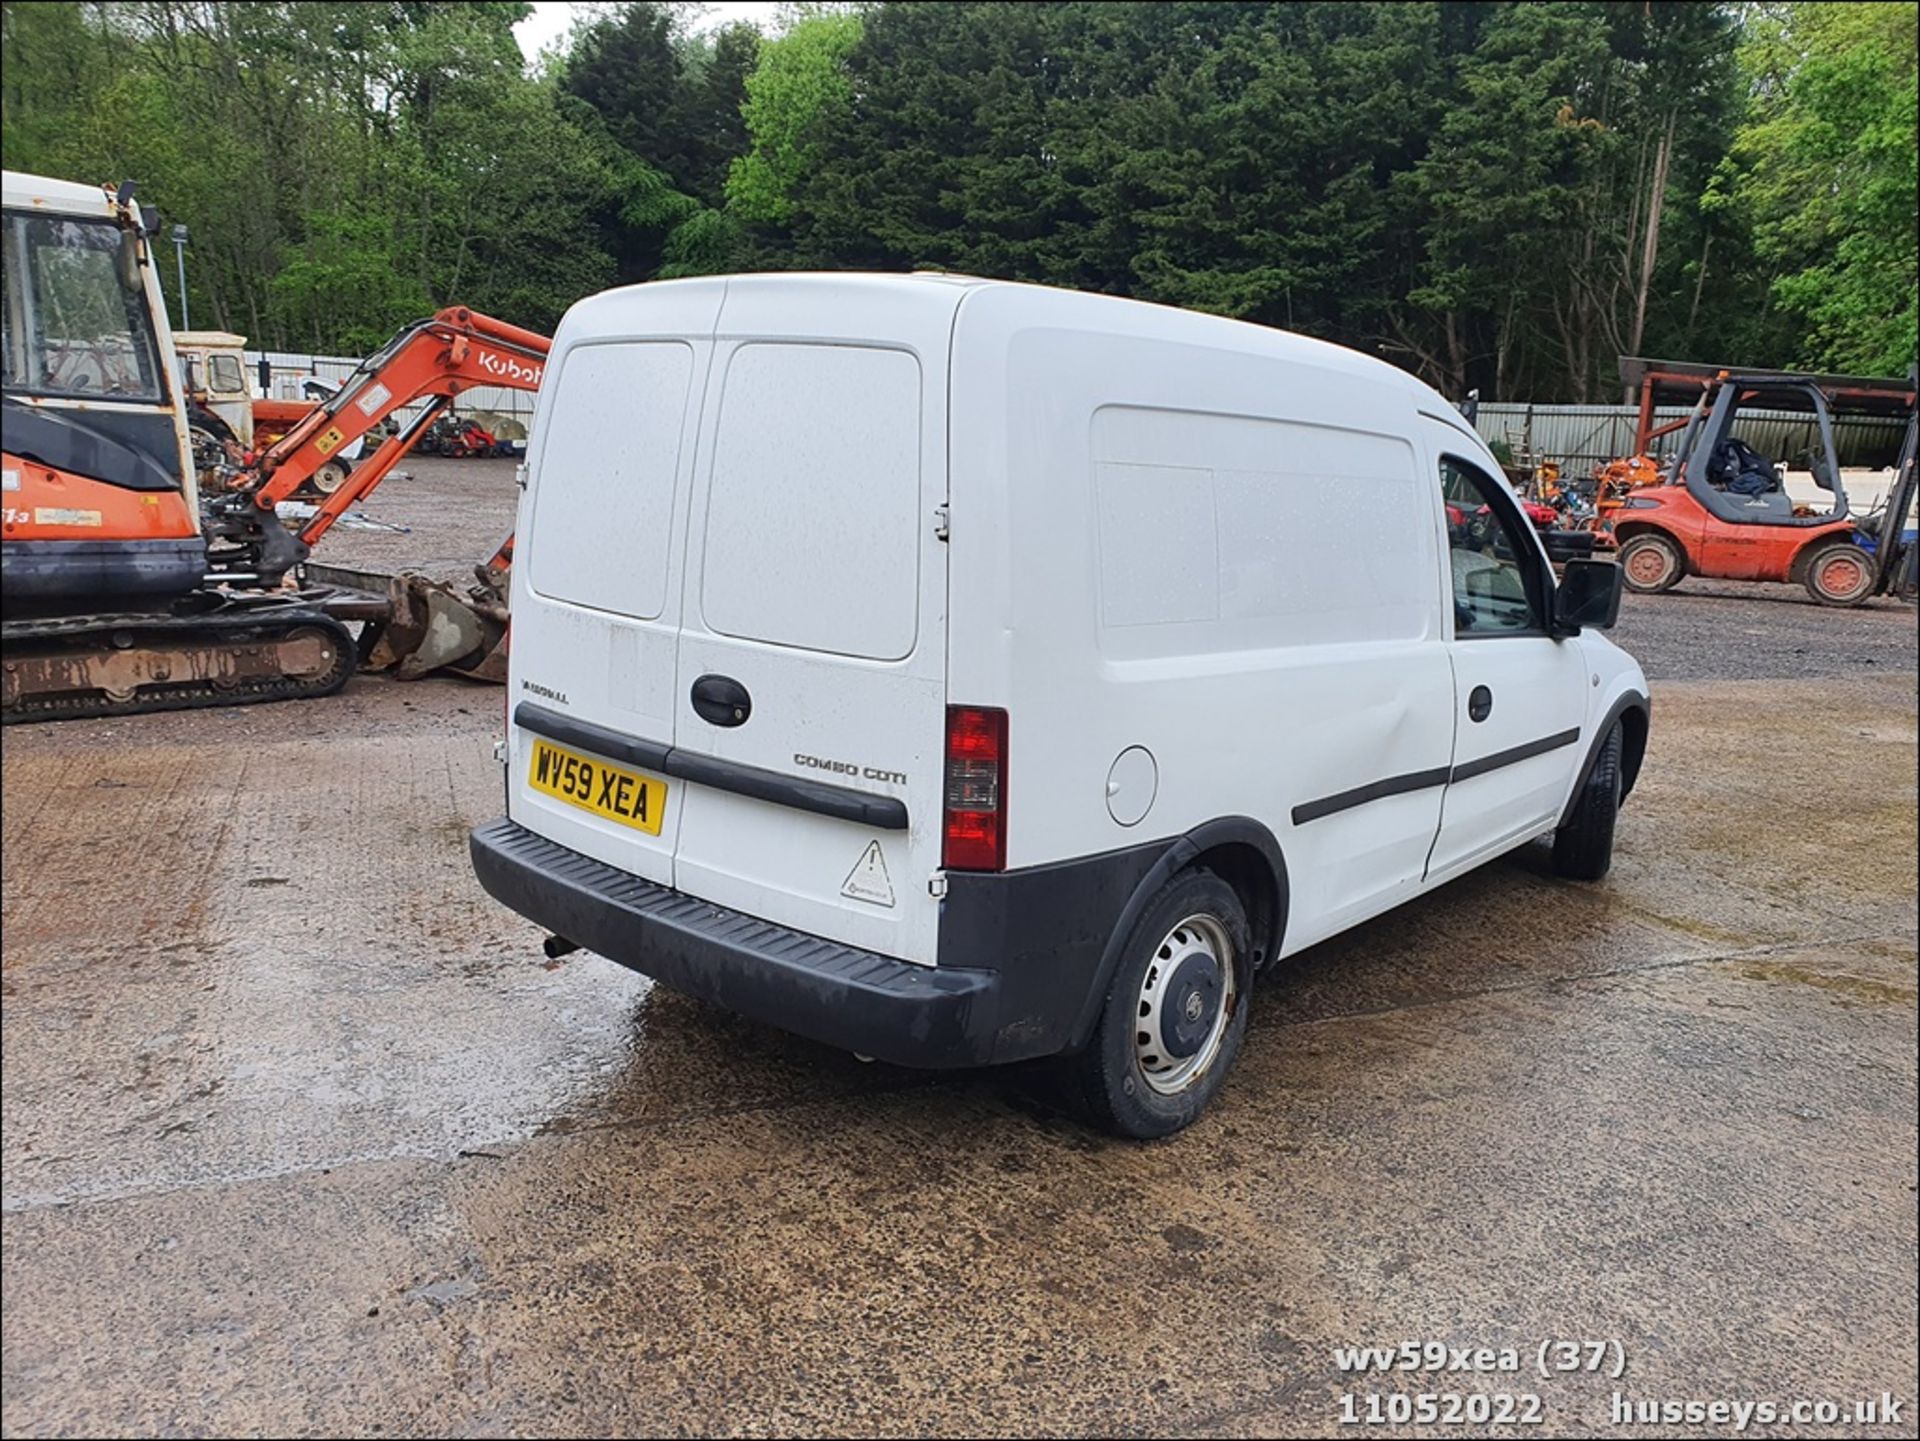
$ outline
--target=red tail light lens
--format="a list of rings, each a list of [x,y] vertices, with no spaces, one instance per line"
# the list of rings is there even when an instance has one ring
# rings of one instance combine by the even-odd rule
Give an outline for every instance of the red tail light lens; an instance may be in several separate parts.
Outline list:
[[[947,710],[943,866],[953,870],[998,871],[1005,868],[1005,849],[1007,712],[991,708],[952,706]]]

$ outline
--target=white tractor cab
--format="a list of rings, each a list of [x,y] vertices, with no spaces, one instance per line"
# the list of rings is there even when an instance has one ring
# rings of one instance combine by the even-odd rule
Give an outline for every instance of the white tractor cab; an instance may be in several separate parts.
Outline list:
[[[1598,879],[1648,741],[1648,685],[1636,662],[1595,632],[1616,616],[1620,578],[1611,562],[1572,561],[1560,581],[1487,448],[1442,397],[1390,365],[1292,333],[1115,298],[946,276],[786,275],[671,281],[612,291],[575,304],[560,326],[538,402],[518,519],[505,816],[472,833],[472,861],[490,894],[552,932],[550,955],[580,945],[692,994],[824,1042],[905,1065],[943,1068],[1056,1056],[1085,1115],[1121,1135],[1162,1136],[1194,1119],[1234,1061],[1258,971],[1533,839],[1550,835],[1560,873]],[[1450,539],[1443,497],[1470,490],[1497,523]]]
[[[254,436],[253,393],[248,380],[244,336],[220,331],[176,331],[175,348],[183,389],[197,410],[193,417],[196,427],[236,442],[243,449],[252,449]],[[207,423],[207,415],[218,421],[225,433]]]
[[[250,452],[272,443],[307,410],[336,392],[340,383],[310,374],[301,378],[299,401],[291,402],[271,396],[272,365],[264,358],[257,363],[257,391],[251,382],[243,335],[218,331],[184,331],[175,333],[176,357],[183,389],[188,399],[189,427],[198,469],[205,474],[235,463],[236,452]],[[344,483],[363,451],[365,437],[355,437],[318,471],[301,493],[327,495]]]

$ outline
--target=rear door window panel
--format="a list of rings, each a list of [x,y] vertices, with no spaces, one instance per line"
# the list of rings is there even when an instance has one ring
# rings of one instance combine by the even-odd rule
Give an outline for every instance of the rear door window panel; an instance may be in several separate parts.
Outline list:
[[[682,425],[694,371],[693,348],[676,340],[576,345],[563,359],[539,465],[530,579],[537,594],[637,619],[658,619],[667,607],[673,507]]]
[[[701,616],[714,632],[741,639],[872,660],[897,661],[912,653],[917,638],[919,590],[921,377],[918,361],[907,351],[867,346],[753,342],[735,349],[726,366],[708,497],[700,589]]]

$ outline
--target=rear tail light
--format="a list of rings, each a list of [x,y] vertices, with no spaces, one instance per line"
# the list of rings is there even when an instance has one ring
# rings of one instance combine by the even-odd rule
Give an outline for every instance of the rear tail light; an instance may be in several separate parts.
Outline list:
[[[1003,709],[954,706],[947,709],[943,866],[952,870],[997,871],[1005,868],[1005,848],[1007,716]]]

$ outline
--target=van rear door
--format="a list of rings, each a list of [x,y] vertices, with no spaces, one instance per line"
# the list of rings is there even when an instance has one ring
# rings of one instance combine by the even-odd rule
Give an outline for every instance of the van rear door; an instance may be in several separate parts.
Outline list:
[[[697,778],[681,784],[674,884],[684,892],[822,937],[921,964],[934,962],[939,907],[929,885],[941,861],[947,569],[935,511],[946,502],[946,387],[951,320],[963,287],[931,281],[904,296],[898,283],[768,279],[732,281],[718,323],[689,526],[674,728],[677,765]]]
[[[508,706],[509,814],[515,821],[571,849],[661,884],[674,884],[673,858],[685,786],[662,773],[661,760],[675,739],[676,689],[684,548],[696,430],[723,283],[679,282],[612,292],[576,306],[561,327],[543,383],[518,519]]]

